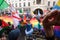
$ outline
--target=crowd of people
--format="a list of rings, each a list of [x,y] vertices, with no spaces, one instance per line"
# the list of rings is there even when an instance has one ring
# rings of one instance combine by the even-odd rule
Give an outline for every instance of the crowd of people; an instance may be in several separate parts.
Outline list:
[[[60,31],[60,17],[59,19],[60,15],[60,11],[59,10],[55,10],[55,11],[50,12],[44,16],[40,15],[42,16],[39,16],[35,14],[35,16],[33,17],[32,16],[28,14],[26,15],[25,16],[26,16],[26,20],[24,21],[23,17],[24,18],[24,15],[20,16],[22,15],[19,16],[23,19],[21,20],[20,20],[18,25],[15,29],[14,26],[14,25],[10,23],[11,22],[6,23],[2,20],[0,18],[0,38],[4,37],[4,35],[7,35],[7,39],[5,40],[26,40],[24,39],[28,40],[32,40],[37,38],[38,33],[40,37],[40,35],[46,36],[45,37],[45,39],[48,40],[60,40],[60,33],[59,35]],[[30,22],[30,21],[32,18],[34,18],[38,20],[37,28],[33,27],[33,26]],[[32,39],[28,39],[24,38],[27,36],[29,37],[33,36],[33,38]],[[37,34],[37,35],[33,35],[33,34]],[[5,23],[5,24],[4,25],[4,23]],[[42,24],[41,25],[41,23],[42,23]],[[36,31],[37,31],[37,32],[36,33]]]
[[[8,35],[8,38],[9,40],[17,40],[17,39],[20,39],[20,40],[25,40],[25,36],[32,36],[33,33],[34,32],[34,29],[36,29],[40,31],[41,25],[40,25],[40,18],[43,18],[43,17],[36,17],[36,16],[32,17],[32,15],[29,14],[26,14],[26,15],[20,15],[21,20],[19,22],[18,26],[16,28],[14,28],[14,25],[9,22],[8,23],[5,23],[6,24],[2,23],[4,20],[2,20],[0,19],[0,27],[2,27],[0,28],[1,30],[0,30],[0,34],[1,36],[0,37],[3,37],[2,35],[3,35],[3,33],[5,33],[5,35]],[[34,18],[38,20],[39,24],[37,24],[37,26],[38,28],[35,28],[35,27],[34,28],[30,21],[32,19]],[[26,20],[24,20],[24,17],[26,17]],[[4,24],[4,26],[2,26]],[[2,28],[2,29],[1,28]]]

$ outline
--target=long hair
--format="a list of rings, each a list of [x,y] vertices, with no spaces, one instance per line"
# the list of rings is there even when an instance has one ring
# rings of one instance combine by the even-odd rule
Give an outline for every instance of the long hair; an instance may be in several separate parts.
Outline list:
[[[0,18],[0,27],[2,24],[2,20]]]
[[[51,36],[53,29],[53,25],[60,25],[60,11],[56,10],[54,11],[53,11],[49,13],[45,16],[43,20],[43,24],[46,34],[46,35]],[[47,19],[51,19],[54,18],[54,20],[50,21]]]

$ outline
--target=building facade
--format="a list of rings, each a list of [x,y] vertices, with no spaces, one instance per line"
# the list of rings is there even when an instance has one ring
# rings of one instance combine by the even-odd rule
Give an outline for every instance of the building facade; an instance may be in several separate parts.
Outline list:
[[[54,6],[56,4],[57,0],[6,0],[8,4],[11,3],[12,3],[15,8],[19,10],[22,10],[22,13],[27,12],[36,11],[34,10],[39,9],[43,11],[44,14],[45,10],[50,10],[50,8]]]

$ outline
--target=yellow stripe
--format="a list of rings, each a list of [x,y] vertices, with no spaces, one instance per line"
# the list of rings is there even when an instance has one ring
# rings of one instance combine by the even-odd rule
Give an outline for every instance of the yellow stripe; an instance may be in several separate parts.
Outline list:
[[[57,5],[60,6],[60,0],[58,0]]]

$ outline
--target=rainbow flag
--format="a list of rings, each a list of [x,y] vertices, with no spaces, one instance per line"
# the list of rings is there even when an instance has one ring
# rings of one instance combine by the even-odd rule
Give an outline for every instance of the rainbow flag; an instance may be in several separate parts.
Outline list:
[[[13,24],[13,20],[11,16],[10,16],[4,15],[6,16],[0,16],[0,20],[1,19],[8,23],[8,22],[12,22],[10,23]]]
[[[36,18],[32,18],[30,21],[30,22],[33,26],[33,27],[38,24],[38,20]]]
[[[60,10],[60,0],[58,0],[58,1],[54,7],[53,8],[53,9]]]
[[[36,18],[32,18],[30,21],[31,25],[32,23],[33,28],[42,29],[43,29],[43,25],[42,27],[41,22],[40,24]]]

